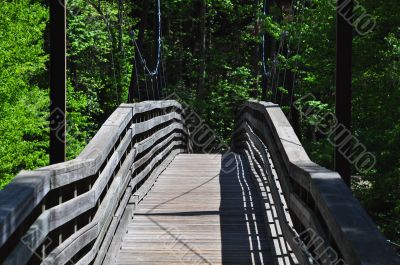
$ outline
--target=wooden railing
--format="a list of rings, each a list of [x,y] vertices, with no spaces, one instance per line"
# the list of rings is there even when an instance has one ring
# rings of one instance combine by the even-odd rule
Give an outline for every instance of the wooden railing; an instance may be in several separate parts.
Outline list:
[[[352,265],[365,264],[387,265],[400,264],[400,260],[393,250],[347,187],[338,174],[316,164],[310,160],[284,114],[278,106],[271,103],[259,102],[247,102],[242,107],[236,121],[236,130],[233,136],[232,145],[233,151],[240,153],[256,171],[255,177],[257,181],[268,187],[275,202],[277,213],[284,237],[297,257],[297,262],[301,264],[348,264]]]
[[[141,200],[151,187],[159,174],[178,153],[186,151],[189,140],[183,119],[183,110],[181,105],[175,101],[151,101],[134,104],[123,104],[113,113],[79,156],[74,160],[31,171],[22,171],[0,194],[0,263],[16,265],[21,264],[101,264],[113,235],[128,202],[134,204]]]

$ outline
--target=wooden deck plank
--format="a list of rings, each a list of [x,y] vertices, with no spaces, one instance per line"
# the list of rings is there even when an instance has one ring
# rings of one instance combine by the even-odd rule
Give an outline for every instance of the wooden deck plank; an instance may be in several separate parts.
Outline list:
[[[115,263],[120,265],[141,264],[275,264],[271,248],[271,243],[263,219],[261,203],[258,197],[257,191],[250,178],[238,170],[228,174],[221,172],[221,155],[182,154],[177,156],[169,166],[160,176],[152,189],[136,209],[134,217],[127,226],[127,230],[123,238]]]

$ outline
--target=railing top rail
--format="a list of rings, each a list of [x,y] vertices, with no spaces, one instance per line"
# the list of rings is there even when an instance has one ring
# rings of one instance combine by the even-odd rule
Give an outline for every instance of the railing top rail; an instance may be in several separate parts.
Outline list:
[[[279,154],[286,167],[290,178],[307,191],[312,197],[318,210],[326,224],[332,237],[333,237],[346,261],[350,264],[400,264],[400,259],[394,252],[376,226],[357,200],[353,196],[350,190],[345,184],[338,173],[322,167],[311,161],[289,122],[283,112],[278,105],[268,102],[248,101],[242,107],[238,116],[245,120],[242,116],[247,113],[251,116],[256,114],[262,117],[264,129],[260,128],[259,131],[268,130],[273,138],[267,140],[267,146],[273,143],[278,149]]]
[[[77,158],[66,162],[53,165],[30,171],[21,171],[10,184],[0,191],[0,247],[2,247],[10,236],[14,233],[21,223],[45,197],[51,190],[65,186],[79,180],[95,174],[100,168],[123,132],[136,114],[148,112],[153,110],[171,108],[182,110],[181,104],[174,100],[165,100],[163,101],[146,101],[138,103],[128,104],[123,104],[114,111],[111,115],[104,123],[96,134]]]

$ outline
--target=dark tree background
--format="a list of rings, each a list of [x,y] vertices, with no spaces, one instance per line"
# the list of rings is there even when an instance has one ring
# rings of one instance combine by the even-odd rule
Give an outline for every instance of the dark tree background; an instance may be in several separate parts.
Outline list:
[[[161,4],[162,18],[162,74],[165,95],[175,93],[192,106],[219,135],[228,141],[232,132],[234,113],[240,103],[250,98],[261,99],[263,85],[267,92],[267,98],[281,104],[313,160],[332,169],[333,147],[316,129],[319,116],[303,117],[290,107],[290,102],[312,92],[317,100],[301,102],[319,108],[321,113],[334,112],[335,88],[335,8],[327,0],[297,1],[277,1],[269,6],[270,15],[263,15],[263,1],[233,0],[162,0]],[[105,0],[68,0],[68,158],[73,158],[80,152],[108,116],[120,103],[155,98],[150,88],[149,77],[143,74],[143,66],[139,58],[139,51],[150,69],[154,69],[157,59],[157,1]],[[385,234],[391,239],[400,241],[400,24],[400,8],[398,0],[359,0],[360,5],[376,20],[376,27],[366,35],[354,34],[353,97],[353,133],[378,160],[373,170],[361,174],[354,169],[356,180],[353,184],[354,192]],[[48,164],[48,6],[46,0],[2,0],[0,7],[0,187],[6,186],[21,169],[32,169]],[[262,37],[264,33],[267,41],[265,52],[268,58],[265,64],[271,73],[266,80],[263,75],[262,58]],[[134,38],[139,49],[132,43]]]

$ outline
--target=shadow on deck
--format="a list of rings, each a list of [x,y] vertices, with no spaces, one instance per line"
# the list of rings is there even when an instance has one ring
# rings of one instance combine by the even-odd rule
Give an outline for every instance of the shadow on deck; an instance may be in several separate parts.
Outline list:
[[[134,218],[126,225],[126,230],[115,258],[115,264],[276,264],[273,260],[275,255],[264,221],[261,204],[255,187],[239,159],[235,156],[223,160],[221,169],[221,155],[179,155],[161,175],[153,188],[136,209]],[[230,162],[231,169],[226,165]],[[234,159],[235,164],[231,164]]]

